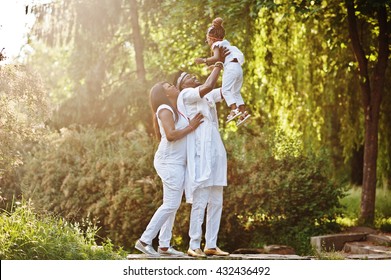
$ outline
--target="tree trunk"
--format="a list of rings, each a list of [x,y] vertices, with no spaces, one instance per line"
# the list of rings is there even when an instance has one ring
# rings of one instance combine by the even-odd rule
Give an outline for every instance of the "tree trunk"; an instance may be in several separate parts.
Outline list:
[[[138,17],[138,9],[137,0],[130,0],[130,16],[131,24],[133,32],[133,40],[135,52],[136,65],[137,71],[137,76],[140,81],[143,82],[146,80],[146,73],[144,64],[143,53],[143,49],[144,45],[143,42],[143,38],[141,35],[140,27]]]
[[[364,147],[362,144],[357,151],[353,151],[351,162],[351,173],[350,180],[351,184],[359,186],[362,186],[363,182],[363,165],[364,151]]]
[[[374,219],[377,174],[378,136],[378,129],[380,114],[380,107],[384,88],[385,76],[389,52],[388,44],[387,23],[387,14],[385,4],[381,5],[377,7],[377,17],[379,25],[378,48],[378,58],[371,81],[369,80],[368,66],[368,62],[361,44],[357,28],[354,4],[354,0],[346,0],[348,15],[349,33],[354,53],[359,65],[359,77],[362,94],[365,118],[364,158],[363,181],[361,203],[360,223],[366,225],[373,225]]]

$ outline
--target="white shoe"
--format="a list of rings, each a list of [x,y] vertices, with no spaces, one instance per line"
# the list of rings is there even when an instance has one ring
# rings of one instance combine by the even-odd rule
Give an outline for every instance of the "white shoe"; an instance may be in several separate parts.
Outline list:
[[[241,112],[237,109],[233,109],[233,111],[232,109],[227,117],[226,123],[228,123],[238,117],[243,113]]]
[[[205,253],[199,248],[198,248],[194,250],[193,251],[190,247],[187,252],[188,255],[194,257],[207,257]]]
[[[186,255],[182,252],[178,251],[171,247],[169,247],[166,251],[162,250],[161,250],[160,246],[158,249],[158,253],[161,255],[165,255],[178,256],[182,256]]]
[[[144,246],[140,241],[141,240],[137,240],[136,245],[135,243],[135,248],[143,253],[148,255],[151,256],[156,256],[156,257],[160,256],[160,254],[156,252],[152,246],[147,244],[147,245]]]
[[[241,116],[238,120],[236,124],[238,127],[242,125],[243,124],[248,121],[248,119],[252,116],[246,112],[248,111],[246,111],[245,110],[244,115]]]
[[[229,254],[230,253],[221,250],[221,249],[217,247],[212,249],[204,248],[204,253],[208,256],[214,256],[212,255],[219,256],[228,256]]]

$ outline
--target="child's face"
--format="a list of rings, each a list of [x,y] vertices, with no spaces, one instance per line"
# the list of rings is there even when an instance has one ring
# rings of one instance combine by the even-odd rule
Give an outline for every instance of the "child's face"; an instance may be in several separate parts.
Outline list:
[[[207,34],[206,36],[206,41],[205,41],[210,47],[214,42],[213,38],[212,40]]]

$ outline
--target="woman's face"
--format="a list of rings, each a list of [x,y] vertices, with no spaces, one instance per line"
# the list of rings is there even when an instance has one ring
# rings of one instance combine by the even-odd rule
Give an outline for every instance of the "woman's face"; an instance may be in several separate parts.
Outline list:
[[[165,83],[164,82],[163,87],[168,98],[169,97],[178,97],[179,91],[175,86],[169,83]]]

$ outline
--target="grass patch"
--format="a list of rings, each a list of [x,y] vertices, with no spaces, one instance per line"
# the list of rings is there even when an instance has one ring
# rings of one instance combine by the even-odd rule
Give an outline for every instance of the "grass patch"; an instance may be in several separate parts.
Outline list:
[[[361,187],[352,186],[347,192],[347,195],[341,199],[341,204],[344,208],[344,215],[338,218],[337,222],[344,227],[358,226],[357,225],[360,214],[361,198]],[[383,188],[376,189],[375,214],[375,219],[374,223],[376,228],[387,232],[391,232],[391,190]]]
[[[11,212],[3,211],[0,215],[0,259],[5,260],[32,260],[36,259],[43,260],[94,260],[117,259],[124,259],[125,255],[121,248],[115,250],[113,245],[109,240],[99,246],[95,241],[97,229],[97,227],[89,224],[84,231],[79,224],[72,224],[65,221],[64,219],[55,217],[51,215],[40,215],[34,212],[30,203],[22,203]]]

